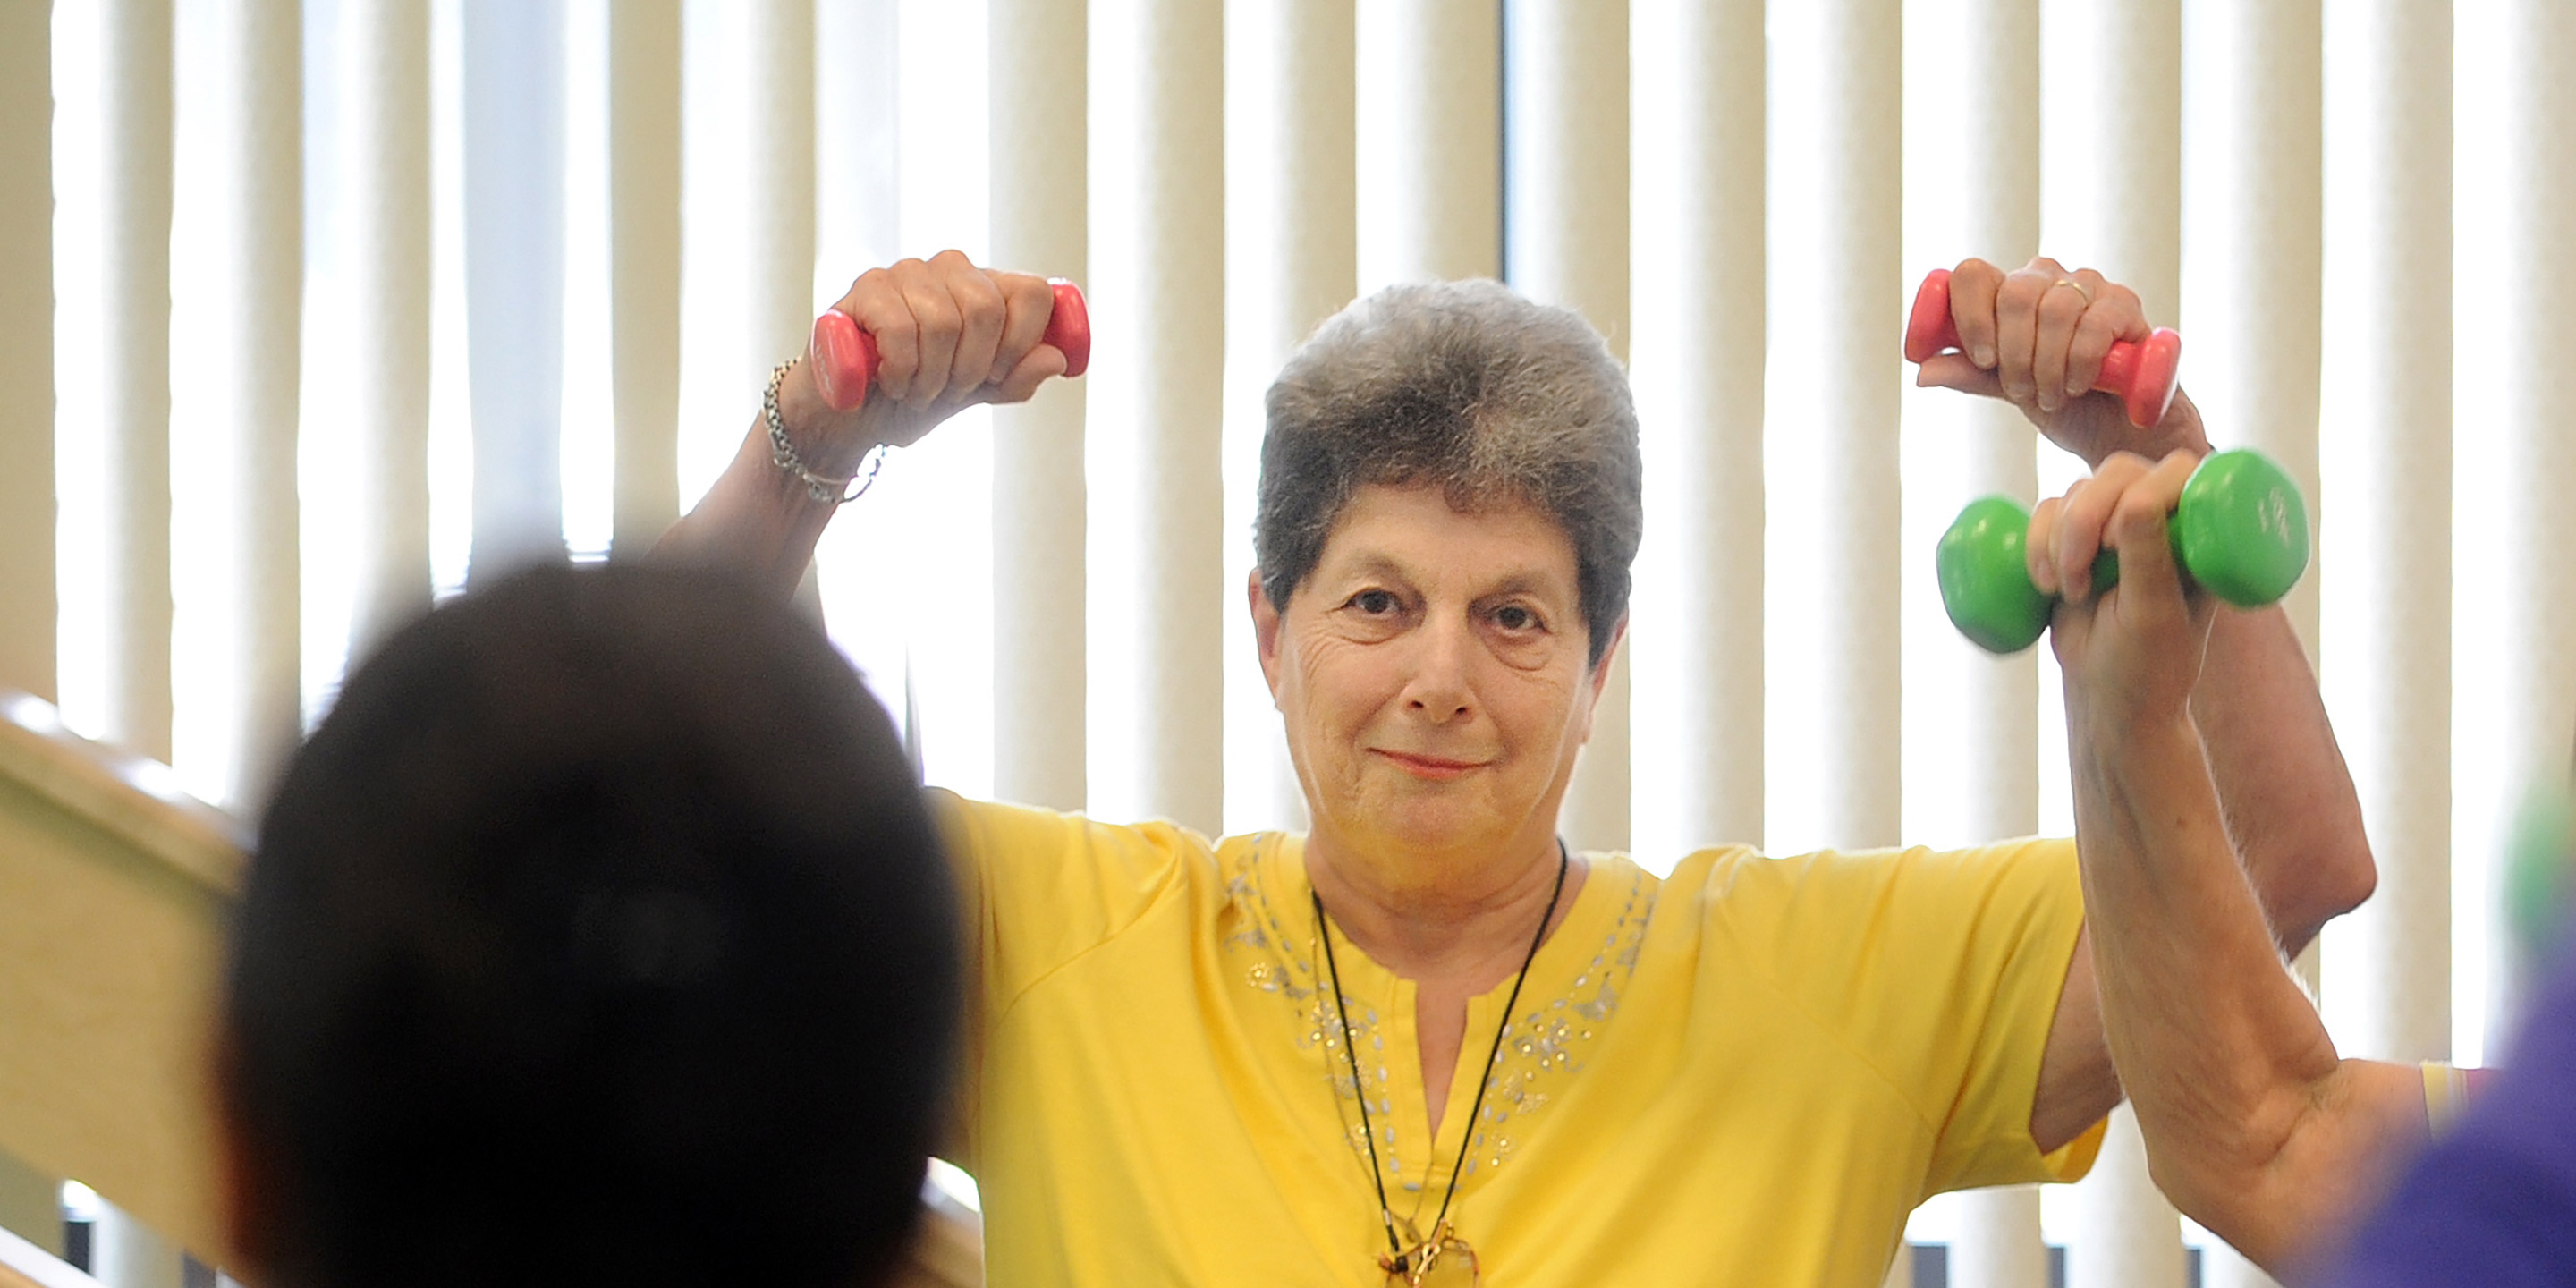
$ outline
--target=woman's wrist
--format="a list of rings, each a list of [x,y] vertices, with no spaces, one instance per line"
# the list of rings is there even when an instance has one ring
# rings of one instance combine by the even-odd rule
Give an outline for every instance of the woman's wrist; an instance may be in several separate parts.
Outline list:
[[[824,400],[810,369],[811,357],[795,361],[778,384],[777,409],[794,456],[816,475],[834,478],[849,478],[859,471],[868,452],[879,444],[862,431],[860,414],[836,411]],[[801,482],[790,470],[779,471],[801,490]]]
[[[2212,451],[2203,421],[2187,392],[2177,390],[2172,408],[2162,423],[2150,429],[2133,431],[2135,436],[2102,444],[2095,456],[2087,461],[2088,469],[2098,471],[2109,455],[2125,451],[2156,462],[2177,450],[2187,450],[2203,458]]]
[[[2108,715],[2102,712],[2076,712],[2070,722],[2070,735],[2077,753],[2075,771],[2080,787],[2088,786],[2104,801],[2123,801],[2133,805],[2179,799],[2195,779],[2206,776],[2197,730],[2188,715]],[[2120,811],[2120,829],[2125,833],[2141,825],[2143,820]],[[2144,843],[2151,838],[2130,834],[2129,841]],[[2151,811],[2162,821],[2162,811]]]

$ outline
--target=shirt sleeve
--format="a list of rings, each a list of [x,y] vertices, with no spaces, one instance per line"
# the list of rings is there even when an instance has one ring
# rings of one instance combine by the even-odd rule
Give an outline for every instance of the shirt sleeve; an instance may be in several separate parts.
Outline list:
[[[1189,861],[1213,862],[1213,846],[1195,833],[1167,821],[1117,826],[1055,811],[967,800],[937,788],[926,793],[947,843],[966,922],[971,987],[996,1013],[1051,972],[1117,934],[1160,898],[1175,891]]]
[[[1816,854],[1777,862],[1775,907],[1737,907],[1738,933],[1763,944],[1776,982],[1912,1104],[1934,1136],[1923,1194],[1994,1185],[2078,1179],[2089,1169],[2104,1130],[2098,1123],[2067,1145],[2043,1155],[2030,1132],[2042,1055],[2084,916],[2072,841],[2031,840],[1957,851],[1906,850]]]
[[[2567,1284],[2576,1261],[2576,1072],[2576,953],[2570,953],[2542,983],[2508,1048],[2512,1063],[2479,1090],[2453,1127],[2414,1162],[2377,1212],[2364,1221],[2345,1252],[2346,1264],[2317,1281],[2356,1288],[2433,1284],[2475,1284],[2490,1288]]]
[[[2469,1100],[2468,1073],[2446,1061],[2424,1061],[2420,1067],[2425,1094],[2427,1123],[2433,1137],[2437,1140],[2447,1133],[2465,1111]]]
[[[984,1035],[1030,987],[1136,922],[1157,900],[1178,893],[1190,862],[1213,863],[1213,847],[1195,833],[1167,821],[1118,826],[1044,809],[973,801],[936,788],[925,790],[926,803],[941,829],[959,898],[967,1015],[961,1029],[961,1053],[940,1153],[974,1171]]]

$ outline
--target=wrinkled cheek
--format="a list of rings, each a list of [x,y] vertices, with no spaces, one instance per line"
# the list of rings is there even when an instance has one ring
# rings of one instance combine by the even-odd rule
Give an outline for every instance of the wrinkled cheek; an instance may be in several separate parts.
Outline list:
[[[1347,742],[1336,741],[1325,745],[1331,749],[1316,758],[1317,778],[1319,782],[1347,797],[1356,797],[1366,788],[1368,780],[1366,757],[1351,750]]]
[[[1310,795],[1345,790],[1353,776],[1350,755],[1337,749],[1348,744],[1335,742],[1331,733],[1300,722],[1290,722],[1282,731],[1291,762],[1304,788]]]

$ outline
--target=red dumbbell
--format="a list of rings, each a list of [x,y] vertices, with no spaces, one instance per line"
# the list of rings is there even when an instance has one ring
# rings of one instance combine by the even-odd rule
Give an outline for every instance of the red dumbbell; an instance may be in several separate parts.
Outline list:
[[[2114,341],[2104,359],[2093,389],[2121,397],[2130,422],[2146,428],[2160,422],[2176,391],[2181,343],[2178,333],[2168,328],[2156,328],[2144,342]],[[1905,334],[1904,353],[1908,361],[1920,364],[1943,351],[1963,349],[1950,306],[1951,270],[1937,269],[1927,275],[1913,305]]]
[[[863,406],[878,370],[879,355],[873,338],[848,315],[836,309],[827,309],[815,321],[810,347],[816,362],[816,385],[829,406],[844,413]],[[1086,302],[1078,286],[1065,279],[1050,279],[1054,304],[1041,342],[1056,348],[1066,356],[1066,377],[1079,377],[1087,368],[1091,342]]]

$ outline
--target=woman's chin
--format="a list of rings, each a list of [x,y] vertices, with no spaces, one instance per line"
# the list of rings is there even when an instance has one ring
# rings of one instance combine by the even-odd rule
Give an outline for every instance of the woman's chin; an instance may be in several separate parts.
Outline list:
[[[1460,795],[1427,799],[1419,797],[1381,804],[1366,821],[1368,828],[1396,847],[1424,853],[1439,853],[1469,848],[1488,849],[1500,841],[1503,830],[1498,814],[1484,799]]]

